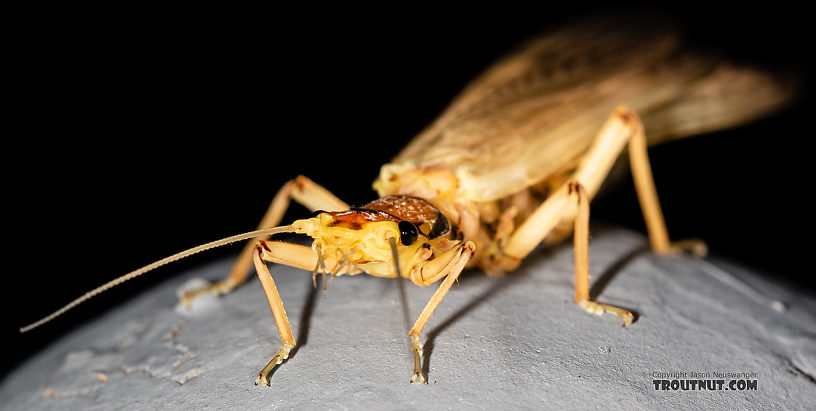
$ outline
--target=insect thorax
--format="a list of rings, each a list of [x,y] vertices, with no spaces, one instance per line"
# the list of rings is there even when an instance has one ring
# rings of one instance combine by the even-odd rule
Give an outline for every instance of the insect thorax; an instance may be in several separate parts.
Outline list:
[[[500,274],[514,269],[519,261],[509,261],[500,253],[503,243],[517,226],[523,223],[536,208],[546,199],[553,189],[565,181],[561,174],[552,178],[527,187],[523,187],[514,194],[495,200],[482,201],[471,198],[459,189],[460,185],[455,173],[441,166],[413,166],[409,164],[387,164],[382,167],[380,175],[373,185],[380,196],[404,195],[419,197],[426,200],[448,217],[452,225],[460,229],[464,239],[475,241],[477,248],[476,253],[471,261],[470,266],[478,266],[490,274]],[[557,227],[544,242],[552,244],[561,241],[571,230],[569,221],[565,221]]]

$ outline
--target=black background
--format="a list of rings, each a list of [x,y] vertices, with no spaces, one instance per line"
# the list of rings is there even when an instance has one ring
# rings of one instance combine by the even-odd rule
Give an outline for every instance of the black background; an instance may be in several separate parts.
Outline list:
[[[238,246],[216,250],[170,266],[101,296],[43,328],[21,336],[16,331],[109,279],[191,246],[254,229],[277,189],[287,180],[303,173],[349,202],[358,205],[375,198],[370,186],[381,166],[440,112],[468,81],[520,41],[574,17],[603,9],[582,5],[542,9],[462,10],[452,13],[429,8],[413,10],[342,9],[326,10],[162,10],[39,10],[19,16],[24,23],[12,35],[4,66],[15,74],[7,77],[7,123],[3,166],[10,242],[5,258],[18,264],[4,275],[3,338],[12,348],[4,353],[4,372],[55,338],[177,272],[237,253]],[[812,292],[814,283],[805,262],[810,223],[809,207],[812,88],[805,82],[799,101],[776,115],[745,126],[661,146],[650,150],[657,185],[672,238],[703,237],[715,254],[737,261]],[[743,61],[755,61],[776,70],[798,65],[802,74],[809,74],[810,26],[805,12],[777,4],[774,9],[713,9],[705,4],[685,4],[661,10],[685,23],[691,42]],[[614,186],[608,196],[593,203],[593,219],[645,231],[633,188],[628,180]],[[294,206],[285,220],[308,215],[302,207]]]

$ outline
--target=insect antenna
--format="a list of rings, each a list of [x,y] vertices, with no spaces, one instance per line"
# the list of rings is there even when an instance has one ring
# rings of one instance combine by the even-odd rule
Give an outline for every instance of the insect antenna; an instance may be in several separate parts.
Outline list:
[[[191,248],[162,259],[112,280],[88,292],[49,315],[29,325],[19,328],[20,332],[24,333],[51,321],[80,304],[109,289],[134,278],[165,265],[198,253],[235,242],[254,238],[269,235],[288,232],[295,232],[296,228],[294,225],[289,225],[253,231],[228,237]]]

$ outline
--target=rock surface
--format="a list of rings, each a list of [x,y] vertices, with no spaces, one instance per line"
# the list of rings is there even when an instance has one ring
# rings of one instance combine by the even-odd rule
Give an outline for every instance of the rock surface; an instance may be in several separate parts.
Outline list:
[[[272,387],[253,386],[255,375],[280,348],[280,341],[260,283],[256,279],[223,298],[204,296],[188,311],[177,306],[177,290],[196,278],[221,279],[232,261],[219,261],[174,279],[76,331],[8,375],[0,388],[0,406],[4,409],[107,409],[290,408],[305,409],[388,408],[406,409],[541,408],[585,409],[590,408],[764,408],[805,409],[816,405],[816,299],[720,260],[704,262],[689,256],[666,258],[645,252],[646,238],[623,229],[594,229],[591,247],[592,290],[598,301],[624,306],[638,313],[634,324],[623,329],[618,317],[588,315],[572,302],[572,251],[569,244],[535,252],[514,274],[492,279],[477,272],[466,272],[441,304],[423,332],[427,385],[409,383],[413,365],[407,331],[436,287],[419,288],[406,281],[365,276],[341,277],[329,283],[327,300],[312,288],[310,273],[282,266],[270,266],[300,347],[271,377]],[[655,373],[693,373],[757,373],[750,378],[703,378],[726,381],[721,390],[656,390],[652,380],[678,377],[655,377]],[[748,292],[710,276],[714,263],[768,297],[786,302],[787,310],[781,313]],[[757,381],[756,390],[726,390],[730,380]]]

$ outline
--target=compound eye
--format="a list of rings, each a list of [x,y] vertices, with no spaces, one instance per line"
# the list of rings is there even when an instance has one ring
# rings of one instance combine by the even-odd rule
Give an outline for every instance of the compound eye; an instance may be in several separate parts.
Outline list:
[[[416,242],[418,238],[418,232],[417,227],[413,224],[409,222],[405,221],[401,221],[397,224],[400,231],[400,239],[401,243],[405,246],[409,246]]]

